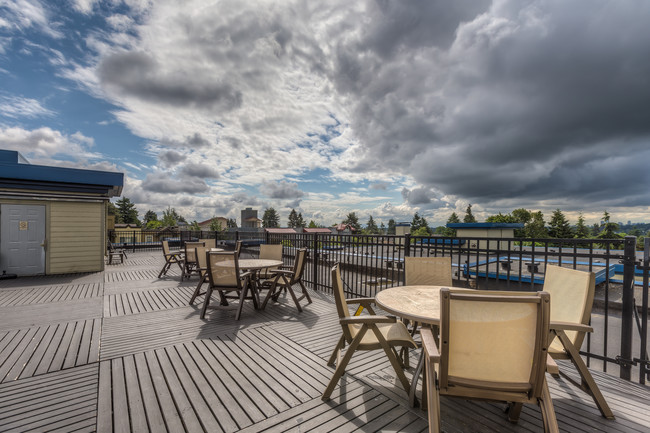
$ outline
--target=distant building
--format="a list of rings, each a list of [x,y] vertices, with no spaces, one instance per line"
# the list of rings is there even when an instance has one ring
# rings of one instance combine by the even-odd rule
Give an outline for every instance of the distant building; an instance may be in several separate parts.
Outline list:
[[[273,234],[296,234],[297,232],[295,229],[291,228],[264,228],[265,232]]]
[[[246,229],[257,229],[261,228],[262,224],[262,220],[257,217],[258,211],[253,209],[249,207],[241,211],[241,228]]]
[[[226,230],[227,228],[227,222],[228,222],[227,218],[223,217],[215,217],[202,222],[199,222],[198,224],[202,231],[210,231],[213,219],[216,219],[220,224],[222,230]]]

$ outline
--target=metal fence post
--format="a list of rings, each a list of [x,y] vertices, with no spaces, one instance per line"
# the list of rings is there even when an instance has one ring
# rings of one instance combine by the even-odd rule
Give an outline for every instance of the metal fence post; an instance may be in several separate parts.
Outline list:
[[[312,271],[313,289],[318,291],[318,260],[319,262],[318,252],[319,234],[314,232],[313,236],[312,251],[313,267]]]
[[[621,342],[620,355],[618,359],[620,366],[620,377],[627,380],[631,380],[632,356],[633,321],[634,309],[634,293],[636,253],[636,237],[632,236],[625,236],[623,264],[624,266],[623,283],[622,314],[621,327]]]

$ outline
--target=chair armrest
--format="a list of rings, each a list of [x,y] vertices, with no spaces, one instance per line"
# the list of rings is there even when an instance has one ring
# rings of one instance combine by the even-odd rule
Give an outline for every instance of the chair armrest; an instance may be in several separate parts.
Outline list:
[[[374,298],[354,298],[352,299],[346,299],[346,304],[360,304],[365,306],[376,303]]]
[[[440,360],[440,354],[431,329],[422,327],[420,331],[423,349],[431,362],[438,363]]]
[[[589,332],[593,332],[593,328],[591,326],[569,322],[550,322],[549,326],[550,330],[561,330],[570,331]]]
[[[252,271],[247,271],[245,272],[240,274],[239,277],[241,279],[249,278],[250,276],[254,274],[254,272]]]
[[[272,275],[293,275],[293,271],[292,270],[284,269],[273,269],[271,270],[270,270]]]
[[[387,316],[379,316],[373,315],[371,316],[356,316],[343,318],[339,319],[341,324],[369,324],[392,323],[396,323],[396,318]]]

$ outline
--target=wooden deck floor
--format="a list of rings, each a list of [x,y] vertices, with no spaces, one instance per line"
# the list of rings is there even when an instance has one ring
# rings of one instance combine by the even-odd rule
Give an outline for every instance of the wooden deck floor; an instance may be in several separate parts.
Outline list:
[[[422,432],[428,429],[425,411],[408,407],[405,394],[397,384],[392,369],[381,352],[356,354],[331,401],[324,404],[319,398],[334,370],[324,365],[340,334],[334,305],[328,295],[313,293],[314,302],[299,314],[288,298],[259,312],[247,305],[239,322],[233,322],[234,311],[212,311],[206,320],[199,319],[200,298],[193,307],[186,305],[196,283],[196,277],[182,283],[174,268],[166,278],[155,278],[163,262],[158,253],[130,254],[123,264],[109,265],[103,273],[27,278],[0,281],[0,431],[223,431],[227,432],[382,431]],[[591,399],[565,381],[548,377],[560,429],[567,432],[601,431],[606,432],[650,431],[650,388],[594,371],[595,378],[618,419],[611,421],[601,418]],[[443,430],[450,432],[500,431],[521,432],[542,430],[539,408],[525,407],[518,425],[508,423],[501,404],[442,399]],[[416,364],[418,353],[413,351],[411,365]]]

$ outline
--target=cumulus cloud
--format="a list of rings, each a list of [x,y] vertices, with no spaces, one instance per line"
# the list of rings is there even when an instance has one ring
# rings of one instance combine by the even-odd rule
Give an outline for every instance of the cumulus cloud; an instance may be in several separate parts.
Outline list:
[[[298,184],[293,182],[282,181],[278,182],[268,182],[264,183],[260,189],[260,192],[270,198],[275,199],[295,199],[303,197],[305,195],[304,192],[298,189]]]
[[[193,164],[189,163],[182,166],[181,173],[186,176],[199,178],[206,179],[215,179],[220,178],[217,169],[213,166],[206,164],[201,163]]]
[[[167,150],[162,152],[158,154],[158,159],[161,165],[166,168],[170,168],[176,166],[187,159],[187,155],[171,150]]]
[[[3,128],[0,127],[0,141],[3,149],[14,150],[19,151],[28,158],[32,157],[39,158],[43,160],[51,160],[56,157],[68,157],[76,160],[83,159],[92,159],[101,158],[103,155],[91,151],[90,148],[93,144],[93,139],[80,133],[76,133],[71,135],[67,135],[59,131],[46,127],[30,130],[17,127]]]
[[[203,193],[207,192],[209,189],[208,185],[202,180],[193,178],[191,179],[174,179],[169,177],[163,173],[156,173],[152,174],[149,174],[142,183],[142,188],[146,191],[161,193],[167,193],[171,194],[186,193],[190,194]]]

